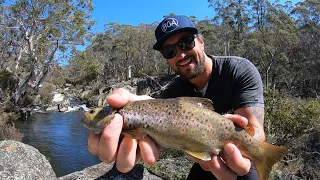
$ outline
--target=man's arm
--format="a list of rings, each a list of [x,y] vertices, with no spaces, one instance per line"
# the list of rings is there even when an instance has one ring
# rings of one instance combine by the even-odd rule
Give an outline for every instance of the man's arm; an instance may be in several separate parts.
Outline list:
[[[253,107],[238,108],[240,109],[235,110],[235,114],[238,114],[247,118],[248,120],[248,126],[251,126],[255,128],[255,133],[254,138],[255,138],[261,141],[265,141],[266,139],[263,126],[264,120],[264,108],[262,107],[257,107],[251,106]]]

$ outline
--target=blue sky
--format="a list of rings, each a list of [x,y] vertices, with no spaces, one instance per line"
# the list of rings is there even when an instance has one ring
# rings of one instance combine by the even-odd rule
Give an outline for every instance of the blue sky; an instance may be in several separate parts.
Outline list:
[[[156,21],[161,21],[164,15],[170,14],[172,12],[176,14],[185,15],[189,16],[192,15],[196,16],[198,20],[203,20],[206,16],[212,19],[213,15],[213,7],[208,8],[209,4],[206,0],[93,0],[94,10],[92,15],[96,22],[95,26],[93,27],[93,31],[98,31],[103,32],[104,28],[104,24],[111,22],[115,22],[119,24],[127,24],[135,26],[141,23],[150,24]],[[301,0],[293,0],[293,4]],[[285,2],[285,0],[281,0],[280,2]]]

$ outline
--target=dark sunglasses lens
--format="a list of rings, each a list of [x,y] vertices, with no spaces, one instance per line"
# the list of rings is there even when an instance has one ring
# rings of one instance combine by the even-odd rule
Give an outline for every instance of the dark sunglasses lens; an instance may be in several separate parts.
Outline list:
[[[162,53],[162,54],[166,59],[170,59],[176,56],[176,45],[174,44],[172,45],[165,46],[160,52]]]
[[[194,35],[192,36],[190,36],[182,39],[178,41],[177,45],[178,45],[180,49],[184,51],[188,51],[195,47]]]

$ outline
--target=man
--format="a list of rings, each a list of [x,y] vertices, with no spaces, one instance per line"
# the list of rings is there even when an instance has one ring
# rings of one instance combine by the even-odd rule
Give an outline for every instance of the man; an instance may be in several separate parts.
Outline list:
[[[212,100],[215,110],[219,113],[226,113],[234,110],[234,114],[226,114],[225,116],[241,127],[252,126],[255,128],[255,138],[264,141],[265,137],[263,127],[264,111],[262,82],[257,69],[248,60],[237,57],[219,57],[207,55],[204,50],[204,42],[202,37],[195,26],[190,19],[185,16],[171,16],[166,18],[160,23],[156,29],[155,34],[157,41],[153,48],[161,52],[163,56],[167,59],[170,67],[181,76],[168,89],[163,92],[162,97],[166,98],[170,97],[189,96],[201,96]],[[118,147],[120,134],[122,126],[122,117],[117,114],[110,124],[105,128],[101,135],[90,134],[88,142],[88,148],[91,153],[99,155],[100,159],[106,162],[118,161],[116,164],[119,171],[123,172],[127,172],[131,170],[137,160],[141,157],[145,163],[154,163],[159,156],[161,149],[151,138],[147,137],[140,140],[135,140],[125,136]],[[200,161],[200,165],[195,163],[189,174],[188,179],[259,179],[257,174],[249,159],[242,157],[237,147],[232,144],[228,144],[224,147],[224,151],[218,156],[212,155],[212,161]],[[116,107],[122,107],[128,102],[150,98],[145,96],[136,96],[122,89],[119,89],[106,99],[110,105]]]

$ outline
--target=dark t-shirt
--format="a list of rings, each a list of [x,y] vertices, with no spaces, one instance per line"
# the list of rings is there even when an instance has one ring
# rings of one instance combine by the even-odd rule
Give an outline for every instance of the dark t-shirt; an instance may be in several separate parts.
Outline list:
[[[213,65],[214,67],[204,96],[195,90],[195,86],[187,80],[179,77],[161,94],[161,98],[169,98],[187,96],[202,96],[211,100],[212,100],[215,111],[222,114],[233,111],[240,108],[251,106],[260,107],[264,107],[263,92],[263,87],[260,75],[255,66],[248,60],[243,58],[231,56],[209,56],[213,61]],[[189,173],[188,179],[215,179],[211,172],[203,171],[199,165],[196,162]],[[259,179],[254,167],[252,166],[250,171],[247,176],[237,178],[239,179]]]

